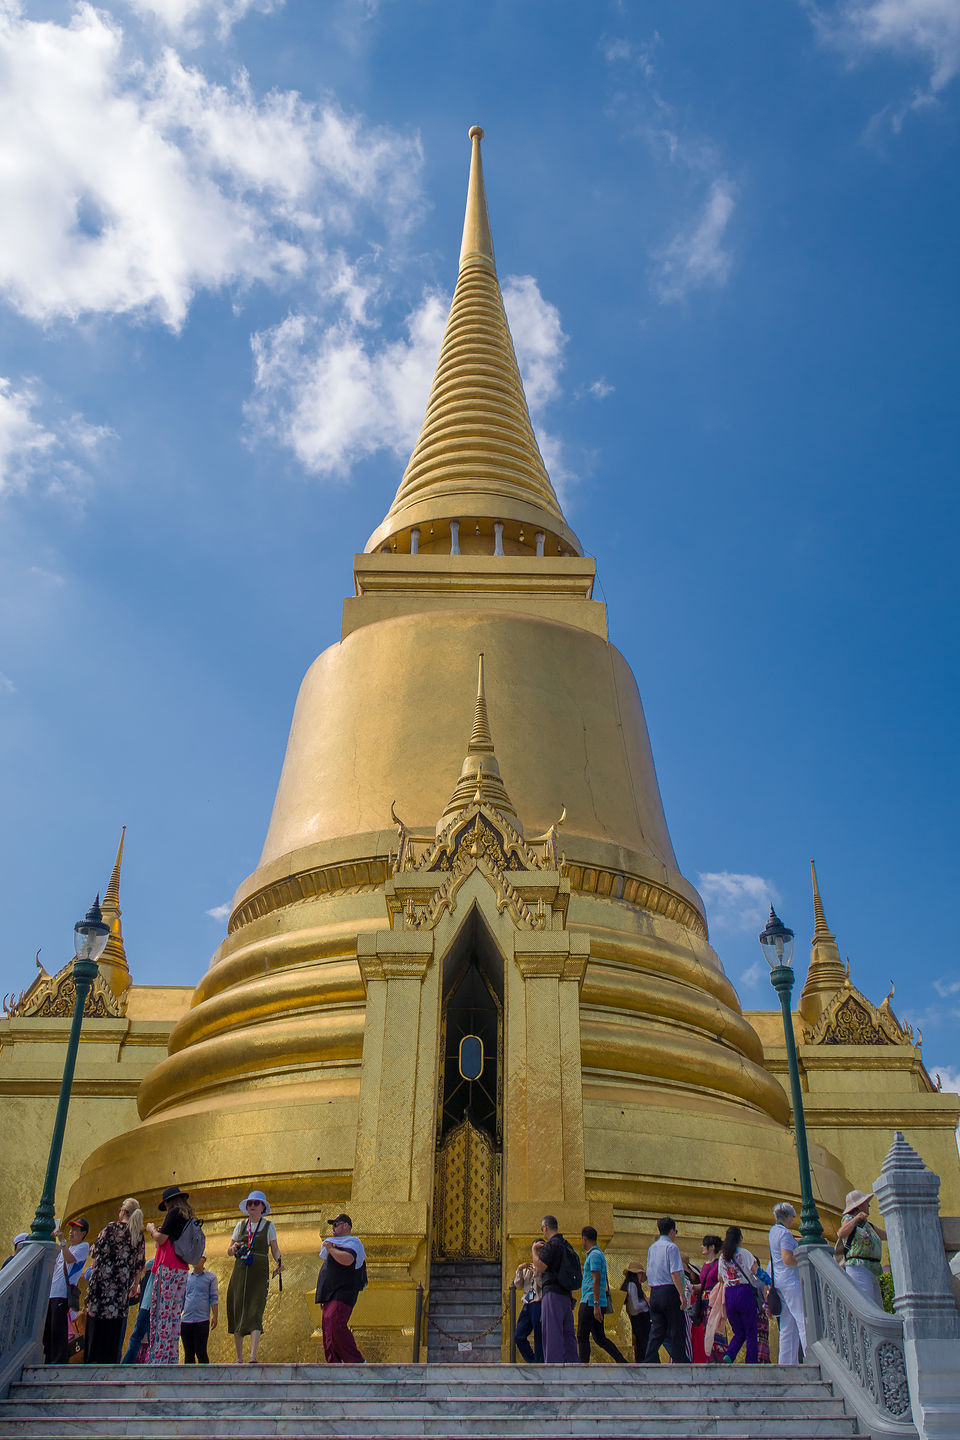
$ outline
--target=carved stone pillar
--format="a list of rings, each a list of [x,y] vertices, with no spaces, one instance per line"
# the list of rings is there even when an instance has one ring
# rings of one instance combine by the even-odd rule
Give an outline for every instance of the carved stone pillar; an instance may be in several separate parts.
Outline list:
[[[898,1130],[874,1189],[885,1224],[895,1296],[895,1311],[904,1321],[904,1348],[914,1423],[922,1440],[932,1437],[954,1440],[960,1432],[960,1317],[951,1290],[939,1216],[939,1176],[930,1171]]]

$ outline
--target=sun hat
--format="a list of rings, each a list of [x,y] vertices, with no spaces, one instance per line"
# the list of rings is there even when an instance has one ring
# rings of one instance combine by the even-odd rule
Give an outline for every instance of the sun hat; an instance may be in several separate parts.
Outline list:
[[[177,1198],[189,1199],[188,1192],[183,1192],[181,1188],[176,1185],[165,1187],[157,1207],[161,1212],[166,1211],[168,1203]]]
[[[269,1215],[271,1208],[263,1191],[259,1190],[252,1190],[246,1198],[239,1206],[240,1211],[245,1214],[247,1204],[252,1201],[257,1201],[263,1204],[264,1208],[264,1214]]]
[[[873,1198],[874,1192],[865,1193],[858,1190],[852,1190],[846,1196],[843,1215],[848,1215],[860,1209],[864,1203]]]
[[[633,1259],[625,1267],[626,1272],[638,1274],[645,1272],[645,1265],[638,1259]]]
[[[16,1250],[18,1246],[28,1240],[29,1236],[29,1232],[21,1232],[15,1236],[13,1242],[14,1250]]]

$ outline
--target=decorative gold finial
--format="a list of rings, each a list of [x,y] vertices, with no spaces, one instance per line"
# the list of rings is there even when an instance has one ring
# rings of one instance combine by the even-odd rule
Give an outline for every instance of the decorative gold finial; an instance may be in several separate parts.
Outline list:
[[[812,944],[816,944],[822,941],[835,943],[835,936],[829,929],[826,922],[815,869],[815,863],[812,859],[810,863],[811,867],[815,918],[815,929]]]
[[[480,146],[484,131],[478,126],[473,126],[469,133],[472,144],[472,150],[468,189],[460,256],[460,270],[466,263],[479,261],[495,270],[495,260],[485,194]]]
[[[119,887],[126,826],[122,830],[115,861],[101,907],[103,918],[110,932],[99,962],[101,975],[116,997],[121,997],[131,984],[131,980],[123,938],[119,897]]]
[[[478,678],[474,722],[458,782],[437,826],[438,835],[451,819],[473,804],[491,806],[514,823],[522,835],[522,828],[501,776],[489,724],[485,694],[484,653],[478,652]]]

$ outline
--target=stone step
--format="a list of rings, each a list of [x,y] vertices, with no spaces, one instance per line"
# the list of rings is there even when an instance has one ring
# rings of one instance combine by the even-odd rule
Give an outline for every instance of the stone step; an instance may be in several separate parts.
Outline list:
[[[158,1404],[172,1421],[282,1415],[289,1418],[336,1419],[347,1421],[378,1421],[389,1426],[394,1420],[467,1419],[499,1420],[517,1412],[499,1397],[413,1400],[401,1403],[372,1397],[362,1400],[265,1397],[244,1399],[226,1397],[215,1400],[197,1397],[186,1400],[172,1397],[143,1395],[127,1400],[103,1397],[73,1399],[68,1412],[74,1419],[85,1419],[91,1427],[103,1418],[129,1420],[156,1415]],[[653,1406],[658,1420],[697,1420],[708,1405],[714,1418],[754,1422],[791,1420],[797,1407],[768,1399],[732,1398],[722,1407],[694,1397],[664,1401],[658,1396]],[[537,1399],[537,1422],[594,1418],[598,1412],[595,1397]],[[32,1397],[11,1399],[4,1408],[3,1421],[64,1416],[65,1406]],[[803,1401],[804,1421],[844,1418],[843,1400],[832,1397]],[[621,1420],[626,1424],[637,1415],[636,1399],[604,1399],[603,1414],[608,1421]]]
[[[269,1393],[270,1402],[302,1401],[337,1404],[373,1401],[397,1406],[436,1402],[466,1404],[492,1397],[503,1403],[535,1399],[537,1403],[558,1404],[596,1402],[598,1388],[588,1380],[578,1385],[545,1385],[534,1395],[530,1392],[538,1377],[524,1378],[490,1383],[485,1375],[481,1385],[467,1380],[459,1386],[425,1381],[411,1383],[389,1382],[370,1387],[354,1367],[345,1367],[348,1377],[335,1386],[291,1379],[256,1388]],[[104,1380],[87,1387],[66,1387],[56,1383],[14,1384],[0,1414],[10,1413],[9,1407],[18,1400],[70,1405],[85,1399],[102,1399],[111,1406],[135,1400],[144,1393],[144,1384],[125,1377]],[[197,1384],[179,1381],[179,1372],[173,1369],[169,1384],[149,1386],[165,1400],[197,1405],[229,1400],[238,1403],[249,1403],[238,1391],[248,1390],[255,1399],[255,1386],[239,1386],[224,1378],[206,1380],[199,1394]],[[765,1387],[762,1397],[749,1385],[747,1398],[751,1403],[792,1406],[834,1399],[831,1389],[825,1382],[800,1380],[777,1387]],[[740,1395],[721,1395],[709,1384],[670,1380],[668,1366],[665,1377],[656,1387],[655,1403],[663,1405],[690,1400],[722,1406],[742,1403]],[[630,1370],[621,1383],[604,1383],[602,1390],[602,1404],[619,1401],[649,1407],[654,1401],[650,1386],[636,1380]]]
[[[104,1381],[157,1385],[169,1380],[205,1388],[214,1380],[257,1386],[291,1380],[336,1386],[362,1376],[364,1385],[379,1385],[386,1383],[455,1385],[459,1379],[472,1388],[477,1378],[461,1376],[456,1364],[445,1366],[402,1363],[369,1363],[361,1371],[353,1367],[319,1363],[237,1364],[232,1362],[205,1366],[143,1366],[91,1365],[26,1367],[19,1385],[54,1384],[66,1387],[96,1385]],[[610,1364],[521,1367],[503,1361],[484,1380],[484,1385],[497,1378],[508,1381],[522,1375],[525,1387],[532,1374],[540,1386],[623,1383],[625,1372],[633,1384],[689,1383],[706,1376],[712,1392],[728,1385],[738,1391],[747,1383],[752,1391],[759,1385],[775,1388],[794,1384],[827,1385],[815,1366],[744,1365],[729,1366],[661,1365],[632,1365],[626,1368]]]
[[[802,1416],[781,1420],[763,1420],[759,1428],[742,1419],[705,1416],[690,1418],[646,1417],[548,1420],[542,1423],[513,1413],[476,1419],[463,1417],[437,1417],[391,1420],[388,1433],[392,1440],[453,1440],[587,1440],[702,1440],[702,1436],[728,1440],[855,1440],[857,1433],[852,1420],[810,1420]],[[189,1436],[202,1436],[204,1440],[259,1440],[263,1437],[291,1437],[295,1440],[384,1440],[383,1420],[366,1421],[279,1416],[235,1417],[206,1417],[200,1422],[178,1422],[155,1405],[153,1416],[137,1419],[135,1429],[124,1419],[98,1419],[93,1432],[88,1421],[71,1417],[10,1420],[3,1427],[4,1440],[26,1437],[35,1440],[133,1440],[185,1440]]]
[[[433,1315],[447,1314],[484,1316],[488,1323],[495,1318],[499,1318],[503,1312],[498,1298],[492,1303],[481,1304],[453,1295],[445,1295],[441,1297],[431,1296],[428,1312]]]

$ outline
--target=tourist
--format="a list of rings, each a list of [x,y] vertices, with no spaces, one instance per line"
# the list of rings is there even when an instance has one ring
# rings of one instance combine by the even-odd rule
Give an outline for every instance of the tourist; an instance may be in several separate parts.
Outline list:
[[[89,1227],[86,1219],[80,1218],[69,1223],[66,1241],[59,1224],[53,1234],[59,1248],[52,1275],[43,1338],[45,1362],[49,1364],[67,1364],[69,1360],[68,1314],[71,1289],[76,1303],[72,1308],[79,1311],[79,1292],[77,1288],[90,1248],[86,1240]]]
[[[694,1324],[691,1329],[691,1358],[693,1363],[700,1364],[721,1359],[726,1347],[726,1340],[721,1344],[716,1340],[719,1324],[712,1327],[712,1344],[707,1348],[707,1332],[710,1319],[711,1294],[718,1285],[719,1256],[722,1245],[722,1238],[714,1234],[703,1235],[701,1246],[703,1261],[694,1290],[695,1304]],[[722,1309],[722,1289],[716,1298]],[[697,1306],[696,1301],[702,1301],[701,1305]]]
[[[727,1229],[720,1253],[718,1270],[723,1286],[724,1302],[732,1333],[724,1358],[724,1363],[733,1363],[741,1348],[745,1344],[745,1359],[748,1364],[758,1364],[758,1311],[757,1292],[751,1280],[757,1269],[757,1259],[742,1246],[742,1231],[734,1225]]]
[[[14,1237],[12,1253],[4,1259],[0,1265],[0,1269],[4,1268],[16,1255],[19,1251],[22,1245],[28,1241],[29,1237],[28,1232],[20,1232]]]
[[[149,1323],[153,1286],[153,1274],[154,1260],[150,1259],[146,1264],[139,1286],[137,1318],[131,1331],[121,1364],[126,1365],[144,1363],[149,1346]]]
[[[207,1345],[210,1330],[216,1328],[218,1321],[218,1286],[216,1276],[206,1268],[206,1257],[202,1254],[194,1264],[187,1280],[186,1295],[181,1318],[180,1333],[184,1354],[184,1363],[209,1364]]]
[[[118,1219],[107,1224],[97,1236],[91,1251],[88,1283],[85,1301],[86,1317],[84,1332],[84,1362],[94,1364],[118,1364],[131,1294],[136,1289],[138,1277],[144,1265],[143,1215],[137,1200],[130,1196],[120,1207]]]
[[[846,1197],[843,1217],[837,1233],[838,1239],[835,1254],[841,1252],[846,1273],[864,1296],[882,1309],[883,1305],[879,1284],[881,1270],[882,1243],[879,1235],[868,1219],[869,1206],[874,1194],[852,1190]]]
[[[360,1292],[366,1284],[365,1252],[361,1241],[352,1235],[352,1219],[344,1212],[327,1222],[332,1227],[333,1235],[324,1239],[320,1251],[322,1262],[316,1290],[316,1300],[321,1306],[321,1326],[326,1363],[364,1363],[364,1358],[357,1345],[348,1323]]]
[[[531,1262],[518,1264],[514,1279],[514,1287],[522,1294],[522,1304],[514,1332],[514,1345],[526,1363],[543,1363],[541,1319],[541,1278]],[[531,1349],[529,1337],[533,1333],[533,1348]]]
[[[179,1364],[179,1332],[189,1266],[176,1251],[175,1244],[194,1215],[188,1195],[175,1184],[165,1189],[158,1203],[158,1210],[166,1215],[159,1230],[151,1221],[146,1228],[153,1239],[158,1242],[153,1269],[153,1288],[150,1310],[150,1332],[146,1363],[169,1365]]]
[[[778,1318],[779,1334],[778,1364],[791,1365],[799,1363],[800,1346],[806,1349],[806,1334],[799,1273],[796,1257],[798,1239],[791,1232],[796,1219],[796,1210],[789,1202],[783,1201],[773,1207],[775,1223],[769,1233],[771,1264],[771,1279],[781,1299],[781,1311]]]
[[[603,1316],[609,1306],[608,1279],[606,1259],[598,1244],[598,1235],[595,1227],[585,1226],[581,1233],[581,1241],[585,1254],[582,1269],[583,1284],[578,1312],[576,1337],[579,1363],[590,1363],[592,1341],[619,1363],[626,1363],[626,1359],[615,1343],[605,1335]]]
[[[648,1249],[646,1266],[651,1317],[651,1327],[644,1363],[660,1363],[660,1346],[664,1345],[673,1363],[687,1363],[687,1358],[684,1310],[686,1302],[683,1263],[676,1241],[676,1222],[670,1217],[663,1217],[658,1222],[659,1237]]]
[[[579,1357],[573,1319],[573,1293],[581,1288],[582,1272],[578,1257],[559,1230],[557,1218],[548,1214],[541,1222],[542,1240],[534,1242],[532,1249],[532,1261],[534,1268],[541,1277],[541,1322],[544,1363],[577,1363]]]
[[[641,1262],[633,1259],[625,1269],[621,1288],[625,1293],[625,1309],[630,1322],[635,1363],[642,1363],[645,1357],[651,1322],[649,1305],[643,1289],[646,1273]]]
[[[227,1254],[234,1257],[234,1267],[228,1287],[227,1302],[228,1332],[234,1336],[237,1363],[243,1362],[243,1337],[250,1335],[250,1364],[255,1362],[264,1324],[263,1320],[269,1286],[270,1272],[269,1257],[271,1252],[276,1262],[275,1276],[282,1272],[282,1262],[274,1223],[267,1219],[271,1208],[262,1190],[252,1190],[238,1208],[247,1218],[239,1222],[234,1230]]]

